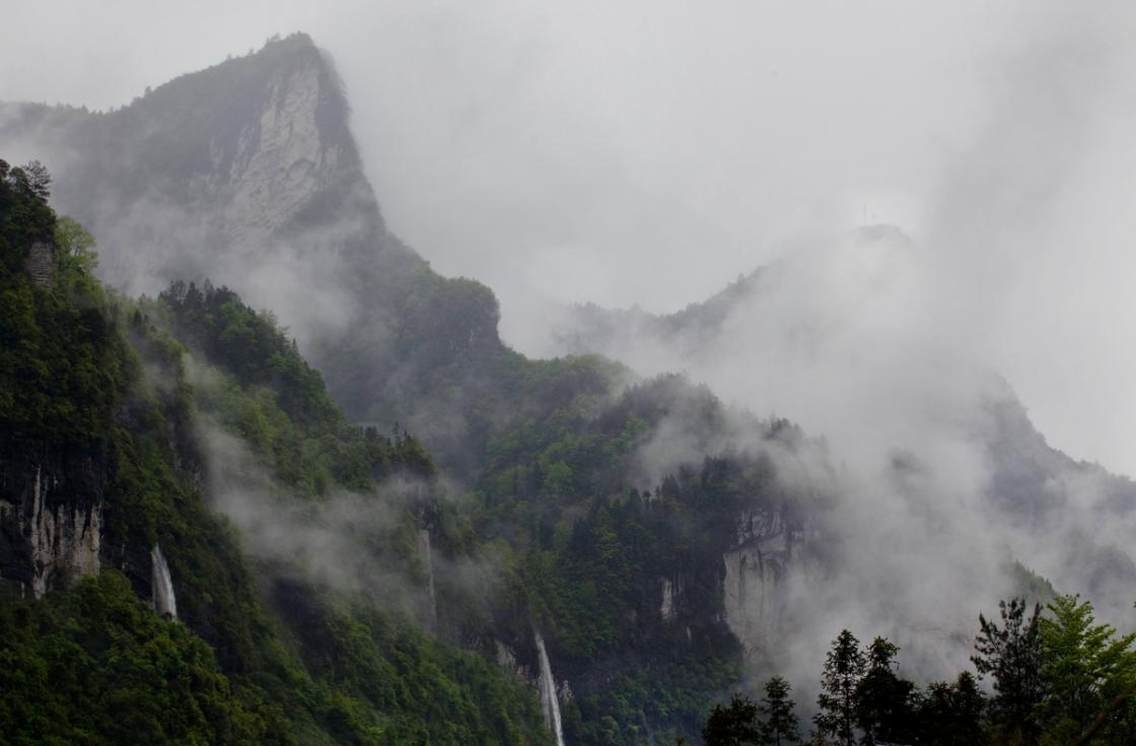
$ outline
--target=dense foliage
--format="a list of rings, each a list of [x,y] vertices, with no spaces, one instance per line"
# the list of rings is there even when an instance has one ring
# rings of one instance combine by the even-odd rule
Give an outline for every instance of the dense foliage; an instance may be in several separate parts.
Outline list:
[[[0,165],[0,337],[6,353],[0,357],[0,470],[57,453],[61,470],[82,470],[105,510],[101,575],[49,593],[42,602],[4,598],[0,620],[11,631],[0,646],[3,721],[21,723],[0,736],[13,742],[165,742],[536,743],[548,741],[532,687],[487,658],[493,654],[531,677],[536,665],[532,628],[540,629],[557,674],[566,733],[573,744],[638,744],[704,736],[708,743],[795,743],[800,731],[787,681],[767,681],[762,702],[711,706],[743,680],[742,647],[724,622],[722,551],[738,542],[739,516],[749,515],[796,530],[806,508],[779,478],[773,451],[792,452],[803,436],[787,422],[736,421],[709,392],[668,375],[614,392],[619,369],[589,357],[533,362],[499,348],[472,373],[452,351],[471,340],[419,336],[437,325],[430,299],[416,299],[403,350],[428,368],[432,380],[401,381],[398,392],[450,389],[462,398],[464,471],[473,485],[470,501],[444,499],[438,470],[421,442],[397,426],[390,435],[349,423],[288,335],[269,314],[253,310],[228,288],[177,282],[156,298],[128,300],[106,292],[94,277],[94,240],[78,223],[54,216],[46,202],[50,180],[43,168]],[[1132,735],[1133,640],[1093,621],[1091,606],[1059,597],[1044,616],[1029,616],[1019,601],[1005,606],[1000,623],[981,618],[975,669],[993,681],[994,697],[985,697],[971,673],[921,688],[899,676],[896,646],[879,637],[864,649],[848,630],[837,639],[822,676],[815,737],[839,743],[1126,743]],[[367,595],[329,587],[288,564],[253,554],[238,531],[209,507],[203,424],[236,437],[267,476],[282,506],[320,506],[349,491],[364,509],[391,513],[387,527],[364,536],[362,550],[411,583],[424,583],[418,532],[433,538],[439,558],[457,565],[491,561],[492,584],[440,577],[434,632]],[[178,593],[180,622],[163,621],[150,609],[149,548],[163,546]],[[479,285],[458,281],[435,288],[457,306],[475,308],[487,331],[496,323]],[[52,268],[46,285],[30,274],[29,255],[36,244],[51,246]],[[413,500],[392,500],[378,488],[398,476],[421,486]],[[641,455],[663,433],[672,440],[666,460],[645,465]],[[743,449],[726,435],[739,427],[748,433]],[[495,591],[476,599],[470,587]]]
[[[743,650],[724,622],[721,578],[723,549],[737,542],[738,516],[750,511],[795,525],[799,504],[779,483],[774,462],[763,449],[789,448],[798,432],[782,423],[745,423],[763,442],[753,451],[728,451],[712,457],[692,456],[710,451],[713,438],[728,428],[725,408],[703,388],[690,386],[679,376],[665,376],[632,386],[617,396],[597,397],[581,380],[588,359],[569,359],[542,364],[547,388],[559,391],[558,406],[517,418],[487,443],[487,464],[478,481],[477,534],[496,542],[509,568],[518,602],[502,612],[499,627],[524,650],[525,620],[532,618],[544,634],[558,676],[572,682],[571,698],[564,706],[566,738],[580,744],[635,744],[683,737],[696,738],[713,700],[741,679]],[[689,442],[689,460],[678,458],[656,475],[645,474],[637,458],[662,427],[676,428],[675,436]]]
[[[246,555],[238,534],[210,509],[202,492],[204,458],[195,421],[206,416],[246,440],[286,500],[318,499],[330,490],[367,489],[397,473],[430,481],[435,467],[420,444],[404,432],[388,437],[347,424],[312,371],[272,320],[247,308],[232,292],[207,288],[197,305],[191,288],[176,287],[159,299],[133,302],[107,294],[93,276],[93,240],[74,221],[57,220],[46,202],[50,180],[40,168],[12,169],[0,163],[0,341],[0,484],[16,484],[30,462],[57,471],[58,501],[100,501],[104,516],[100,576],[69,584],[62,577],[41,602],[1,597],[0,743],[540,743],[547,739],[531,689],[484,658],[431,638],[368,600],[290,580],[293,604],[277,604],[281,579]],[[150,606],[150,547],[162,545],[178,596],[179,622],[163,621]],[[27,258],[35,243],[50,246],[53,265],[44,282],[32,279]],[[21,528],[0,514],[5,534],[18,547]],[[71,483],[94,487],[88,492],[67,493]],[[409,513],[399,524],[415,525]]]
[[[211,648],[185,626],[161,619],[135,594],[126,578],[114,570],[106,570],[96,579],[85,579],[71,592],[48,595],[43,602],[0,605],[0,659],[5,664],[0,667],[0,723],[6,724],[0,741],[13,744],[232,743],[270,742],[285,737],[278,729],[284,713],[259,701],[246,701],[219,668]]]
[[[791,697],[791,685],[781,676],[773,676],[765,684],[763,697],[759,705],[736,692],[729,705],[715,705],[702,731],[702,735],[706,746],[786,746],[800,742],[799,722],[795,712],[795,704]]]
[[[46,204],[47,177],[41,170],[35,179],[24,169],[10,167],[0,160],[0,350],[0,417],[9,437],[24,442],[68,443],[86,447],[105,446],[105,426],[129,382],[128,352],[122,338],[114,333],[106,301],[100,292],[71,292],[77,275],[82,275],[85,267],[60,264],[56,272],[54,292],[39,292],[24,269],[33,246],[51,245],[56,227],[54,212]]]
[[[437,501],[414,507],[409,529],[428,529],[442,558],[459,562],[488,556],[498,590],[475,604],[461,596],[461,574],[438,574],[439,627],[444,636],[492,655],[498,642],[528,676],[534,671],[533,625],[545,634],[558,682],[571,682],[563,703],[568,737],[575,743],[636,743],[680,733],[695,737],[715,696],[738,682],[743,652],[722,619],[721,548],[731,544],[739,507],[782,511],[773,472],[757,452],[736,453],[705,438],[664,470],[640,473],[634,455],[667,420],[715,430],[723,409],[712,397],[675,378],[650,383],[618,397],[627,370],[593,357],[531,362],[507,348],[497,336],[498,304],[489,289],[469,279],[444,279],[385,230],[346,129],[346,105],[318,51],[305,36],[270,43],[260,52],[160,86],[129,107],[103,115],[68,113],[65,138],[82,153],[63,187],[70,203],[88,222],[102,220],[92,196],[132,205],[142,195],[188,208],[194,226],[231,192],[189,187],[214,169],[236,182],[248,150],[245,133],[294,73],[316,73],[321,93],[316,115],[322,142],[336,148],[336,178],[318,188],[273,238],[307,247],[313,235],[336,234],[326,256],[350,319],[339,332],[306,342],[306,350],[352,418],[378,424],[384,435],[396,420],[427,443],[445,473],[474,488],[471,502]],[[311,501],[333,500],[341,486],[366,492],[366,482],[392,472],[375,457],[409,441],[343,427],[326,417],[316,377],[264,315],[253,313],[224,288],[176,285],[157,299],[130,304],[131,341],[139,347],[171,348],[145,360],[180,358],[193,409],[241,436],[281,485]],[[233,246],[156,233],[159,249],[177,247],[179,271],[194,277],[216,273]],[[47,107],[28,106],[17,114],[30,127],[54,118]],[[179,583],[178,537],[162,538]],[[110,268],[132,262],[121,243]],[[664,587],[672,589],[673,611],[662,615]]]
[[[290,486],[310,495],[322,495],[334,484],[360,490],[397,472],[427,479],[437,471],[421,443],[404,431],[388,439],[374,429],[350,426],[327,394],[320,374],[309,366],[271,316],[254,311],[229,289],[174,282],[155,302],[142,301],[141,308],[147,317],[208,363],[224,373],[224,377],[197,375],[198,405],[219,417],[224,425],[235,431],[270,463],[274,473]]]
[[[756,704],[736,693],[728,706],[718,705],[714,707],[703,729],[702,733],[706,746],[742,746],[761,743],[763,739],[762,726],[758,719],[759,711]]]

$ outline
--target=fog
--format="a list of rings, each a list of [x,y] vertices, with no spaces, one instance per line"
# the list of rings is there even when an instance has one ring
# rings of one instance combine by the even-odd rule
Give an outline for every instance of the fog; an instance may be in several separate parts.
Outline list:
[[[474,612],[486,619],[500,586],[496,566],[490,557],[461,555],[454,559],[430,548],[428,530],[415,526],[413,511],[429,499],[454,500],[452,487],[442,482],[428,483],[408,477],[394,477],[367,494],[339,489],[310,501],[295,500],[295,491],[271,477],[261,456],[208,415],[199,414],[194,425],[207,458],[206,480],[210,505],[240,530],[242,546],[271,578],[297,580],[318,588],[345,593],[386,610],[416,616],[426,629],[439,631],[435,584],[452,604],[459,599],[466,623]],[[191,365],[197,384],[203,384],[202,376],[215,375]]]
[[[40,100],[105,108],[125,105],[149,86],[261,45],[269,35],[303,29],[331,54],[344,80],[366,168],[390,227],[444,274],[477,277],[502,299],[502,335],[525,353],[550,356],[559,350],[549,332],[570,302],[674,312],[761,266],[757,293],[726,316],[721,333],[683,348],[632,335],[607,350],[644,374],[682,369],[739,409],[791,418],[821,440],[778,464],[789,488],[811,494],[829,487],[842,496],[809,529],[839,542],[840,570],[798,565],[777,589],[780,619],[760,622],[792,631],[780,660],[758,662],[812,682],[827,642],[845,625],[861,636],[887,635],[905,648],[900,661],[922,679],[964,668],[976,611],[1015,589],[1011,578],[992,571],[1018,559],[1065,591],[1095,590],[1103,615],[1129,629],[1130,613],[1132,561],[1122,554],[1135,526],[1109,512],[1102,477],[1060,467],[1037,499],[1058,501],[1037,523],[1024,525],[982,499],[992,476],[985,449],[996,427],[987,404],[1014,391],[1051,445],[1136,476],[1136,347],[1128,343],[1136,318],[1128,287],[1136,262],[1129,248],[1136,231],[1136,7],[1128,4],[836,2],[780,3],[564,3],[555,8],[502,0],[486,3],[385,2],[196,4],[46,2],[4,11],[10,33],[0,49],[0,100]],[[273,486],[230,439],[207,428],[217,506],[248,534],[255,554],[269,563],[292,559],[320,584],[392,596],[407,610],[421,607],[421,588],[359,551],[357,517],[375,508],[377,496],[337,495],[316,513],[277,514]],[[303,287],[333,285],[338,276],[312,277],[298,252],[259,268],[248,282],[285,303]],[[683,439],[683,422],[670,422],[639,454],[643,473],[655,478],[678,460],[701,458]],[[492,587],[492,570],[472,565],[440,568],[460,585]],[[335,299],[307,312],[317,328],[350,317]],[[362,530],[395,531],[394,515],[380,510]]]
[[[346,83],[370,177],[392,228],[445,273],[481,278],[503,299],[503,333],[523,349],[540,350],[540,331],[527,324],[551,302],[584,301],[668,311],[705,297],[738,275],[770,261],[802,234],[838,233],[860,224],[893,223],[918,241],[934,236],[934,269],[952,334],[1008,378],[1051,441],[1075,455],[1135,474],[1136,360],[1124,332],[1136,325],[1136,307],[1126,301],[1134,207],[1133,46],[1134,13],[1126,3],[722,3],[710,8],[680,2],[536,5],[502,0],[488,3],[356,2],[142,3],[45,2],[6,8],[0,98],[114,107],[128,103],[146,87],[256,47],[273,33],[305,29],[334,56]]]

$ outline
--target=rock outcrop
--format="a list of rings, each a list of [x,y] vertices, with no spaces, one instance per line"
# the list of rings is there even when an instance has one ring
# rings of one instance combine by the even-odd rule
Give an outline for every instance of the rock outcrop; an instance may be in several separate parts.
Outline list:
[[[723,602],[725,620],[730,629],[749,653],[760,652],[774,645],[781,630],[782,615],[785,605],[780,595],[782,582],[796,558],[801,539],[801,531],[788,525],[780,510],[747,510],[738,518],[736,544],[724,553]]]
[[[307,35],[297,34],[269,42],[259,51],[171,81],[118,110],[103,113],[34,104],[0,104],[0,141],[13,144],[14,158],[40,158],[55,175],[54,204],[99,237],[100,278],[130,294],[157,294],[172,281],[212,280],[230,286],[254,307],[271,308],[325,377],[330,391],[352,419],[404,424],[425,440],[443,461],[465,449],[473,427],[466,420],[477,395],[458,397],[459,383],[494,389],[493,368],[505,351],[497,333],[498,305],[490,290],[471,280],[445,280],[387,230],[349,126],[349,108],[334,67]]]
[[[50,590],[65,586],[81,577],[99,573],[105,481],[104,469],[92,459],[56,455],[39,460],[0,459],[0,586],[18,595],[38,598]]]
[[[34,284],[41,288],[51,287],[54,279],[55,259],[54,247],[45,242],[35,242],[30,247],[25,265],[26,269]]]
[[[102,278],[132,293],[160,291],[169,280],[211,276],[233,278],[242,294],[259,304],[270,305],[268,281],[280,278],[285,253],[293,275],[314,281],[338,269],[347,245],[390,244],[347,123],[348,108],[334,69],[306,35],[299,34],[267,44],[260,52],[175,79],[118,110],[105,113],[30,104],[0,105],[0,139],[19,144],[29,157],[40,157],[55,174],[54,202],[61,213],[72,215],[99,238]]]

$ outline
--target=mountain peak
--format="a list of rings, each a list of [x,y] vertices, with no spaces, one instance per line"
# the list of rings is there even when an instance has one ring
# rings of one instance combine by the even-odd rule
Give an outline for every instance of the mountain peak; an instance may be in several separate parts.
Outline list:
[[[198,165],[217,159],[217,150],[228,147],[248,149],[249,145],[260,145],[258,133],[249,131],[250,127],[262,129],[277,121],[312,130],[307,133],[318,137],[320,148],[335,148],[349,158],[353,165],[357,162],[356,148],[348,128],[349,108],[340,79],[330,58],[317,48],[309,35],[297,33],[283,38],[273,37],[259,51],[227,60],[204,70],[180,76],[137,99],[126,111],[145,118],[157,118],[165,137],[197,150]],[[304,154],[310,160],[318,154]],[[239,143],[240,138],[253,142]]]
[[[333,65],[317,46],[311,36],[300,31],[283,37],[278,35],[270,37],[260,49],[240,56],[229,55],[225,60],[204,69],[180,75],[146,93],[147,98],[172,91],[182,92],[186,86],[199,85],[203,79],[222,78],[232,83],[242,79],[246,83],[278,70],[303,66],[322,67],[333,73]]]
[[[57,177],[56,203],[99,235],[105,278],[130,292],[155,292],[170,279],[226,275],[239,257],[258,259],[281,245],[313,248],[325,242],[302,239],[353,225],[353,245],[375,243],[386,231],[349,127],[349,107],[333,63],[306,33],[272,38],[259,50],[174,79],[115,111],[94,115],[70,107],[18,106],[0,118],[0,139],[20,143],[22,154],[44,161]],[[148,261],[141,267],[131,246],[147,245]]]
[[[173,280],[212,280],[232,287],[257,307],[271,308],[322,370],[336,396],[358,415],[410,423],[429,436],[425,421],[444,423],[438,431],[457,432],[452,415],[418,418],[406,404],[405,388],[424,378],[418,372],[450,365],[454,376],[500,352],[497,303],[490,290],[469,280],[445,280],[387,230],[349,128],[349,107],[333,63],[305,33],[268,41],[260,50],[178,78],[156,88],[123,109],[95,115],[68,107],[22,106],[9,117],[0,109],[0,142],[20,142],[16,159],[41,159],[55,176],[55,204],[99,237],[100,276],[128,294],[157,294]],[[444,414],[461,403],[447,400],[437,407]]]

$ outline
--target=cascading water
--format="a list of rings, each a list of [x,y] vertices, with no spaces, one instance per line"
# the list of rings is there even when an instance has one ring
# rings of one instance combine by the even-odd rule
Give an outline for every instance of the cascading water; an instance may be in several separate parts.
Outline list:
[[[155,545],[151,551],[152,569],[152,593],[154,606],[159,615],[177,620],[177,610],[175,594],[168,566],[159,546]]]
[[[432,564],[431,537],[428,530],[422,529],[418,533],[419,543],[419,549],[425,565],[427,576],[427,586],[429,606],[428,613],[428,622],[432,630],[437,627],[437,611],[434,575]]]
[[[555,682],[543,638],[538,630],[534,626],[534,636],[538,654],[540,672],[538,685],[545,724],[554,735],[558,746],[564,746],[564,742],[561,717]]]

